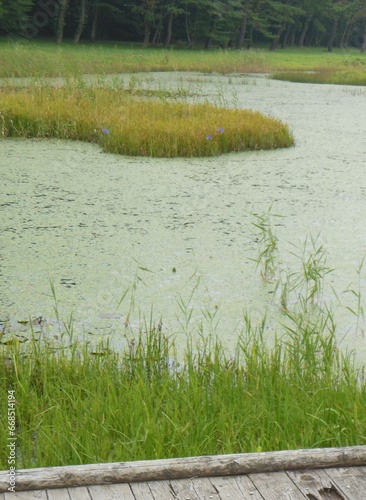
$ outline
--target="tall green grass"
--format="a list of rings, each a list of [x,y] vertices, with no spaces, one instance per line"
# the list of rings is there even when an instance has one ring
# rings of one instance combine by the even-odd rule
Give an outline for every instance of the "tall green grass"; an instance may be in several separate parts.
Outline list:
[[[358,67],[348,71],[331,70],[327,70],[311,72],[289,72],[285,71],[280,73],[275,73],[271,76],[273,79],[293,82],[302,83],[330,84],[345,85],[366,86],[366,74],[365,67]]]
[[[303,70],[336,69],[356,69],[365,65],[366,56],[356,49],[342,50],[336,49],[331,54],[322,48],[290,48],[270,53],[267,48],[240,51],[219,49],[211,51],[204,50],[146,49],[136,46],[132,47],[128,44],[76,45],[65,43],[57,47],[55,43],[45,42],[11,43],[4,41],[0,45],[0,77],[53,76],[63,76],[79,74],[104,74],[149,71],[197,71],[207,73],[259,73],[292,70],[299,71]]]
[[[120,88],[105,88],[72,87],[56,88],[34,86],[19,90],[5,89],[0,92],[0,137],[19,137],[54,138],[80,140],[99,143],[106,152],[131,155],[165,157],[188,156],[208,156],[237,151],[287,147],[293,145],[293,138],[287,126],[276,119],[264,116],[257,112],[238,109],[227,109],[207,103],[199,104],[144,98]]]
[[[245,330],[239,339],[235,356],[230,356],[216,337],[202,337],[197,345],[189,337],[183,359],[174,358],[174,340],[164,336],[160,329],[142,331],[125,352],[118,354],[107,349],[96,354],[75,343],[67,348],[56,348],[50,344],[31,341],[25,349],[15,345],[4,348],[0,354],[0,375],[2,394],[14,389],[17,403],[16,407],[17,467],[32,467],[229,453],[366,444],[366,384],[364,371],[355,367],[350,356],[339,351],[335,338],[335,327],[330,316],[325,314],[315,319],[297,313],[282,340],[278,338],[270,349],[265,340],[265,322],[254,329],[249,317],[245,318]],[[1,399],[0,442],[0,468],[7,469],[7,451],[6,396]]]

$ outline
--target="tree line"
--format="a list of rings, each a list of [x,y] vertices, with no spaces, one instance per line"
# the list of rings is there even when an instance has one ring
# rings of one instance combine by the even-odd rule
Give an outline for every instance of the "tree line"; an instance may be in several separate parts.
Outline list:
[[[187,46],[191,48],[198,46],[208,49],[216,47],[241,49],[251,48],[257,43],[268,43],[270,50],[290,45],[305,46],[326,46],[330,52],[334,46],[344,48],[355,46],[366,52],[366,0],[0,0],[0,33],[14,39],[32,39],[38,37],[53,37],[58,44],[70,37],[76,44],[81,40],[114,40],[132,42],[142,42],[143,46]]]

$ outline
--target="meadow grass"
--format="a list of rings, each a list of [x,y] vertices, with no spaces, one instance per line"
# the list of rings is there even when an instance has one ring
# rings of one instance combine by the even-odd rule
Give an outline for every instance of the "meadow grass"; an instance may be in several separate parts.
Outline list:
[[[68,84],[69,80],[81,78],[84,74],[95,75],[159,71],[197,71],[207,73],[231,73],[272,72],[276,78],[291,79],[293,75],[313,81],[316,77],[328,83],[364,84],[363,68],[366,62],[366,56],[355,50],[336,50],[330,54],[323,49],[288,49],[273,53],[264,48],[247,51],[221,50],[180,50],[144,49],[123,44],[82,45],[76,46],[66,43],[59,46],[49,42],[10,43],[4,40],[0,44],[0,77],[33,77],[39,79],[58,76],[64,79],[66,89],[52,89],[41,83],[37,88],[31,81],[27,90],[14,90],[8,80],[0,93],[0,133],[2,137],[28,137],[72,139],[99,143],[106,152],[130,155],[165,157],[188,156],[208,156],[237,151],[287,147],[293,145],[293,138],[287,126],[279,121],[250,111],[226,109],[206,103],[200,104],[170,102],[175,98],[188,98],[187,93],[158,90],[109,88],[102,85],[98,89]],[[313,70],[317,73],[297,73]]]
[[[343,85],[366,86],[366,74],[365,67],[360,68],[354,68],[351,70],[345,71],[331,70],[327,70],[311,72],[290,72],[286,71],[279,73],[275,73],[271,75],[271,78],[278,80],[302,83],[331,84]]]
[[[4,40],[0,43],[0,77],[20,77],[35,76],[39,77],[56,76],[68,76],[78,74],[104,74],[159,71],[196,71],[206,73],[272,73],[278,71],[325,70],[330,69],[356,71],[366,65],[366,55],[355,49],[336,49],[330,54],[323,48],[288,48],[271,53],[267,47],[242,51],[217,49],[210,51],[197,49],[193,50],[173,49],[168,50],[151,48],[144,49],[137,45],[104,43],[95,45],[91,44],[74,45],[70,43],[63,43],[60,47],[52,42],[43,42],[11,43]]]
[[[16,407],[17,467],[32,467],[175,457],[318,447],[358,445],[366,443],[366,383],[363,370],[356,369],[351,356],[339,352],[335,339],[335,327],[330,315],[325,312],[311,318],[298,313],[288,316],[292,323],[270,349],[265,340],[265,321],[254,329],[249,317],[245,318],[245,330],[239,339],[235,356],[229,356],[216,336],[202,337],[196,345],[189,336],[183,358],[176,359],[174,339],[165,337],[159,328],[142,331],[123,353],[116,353],[107,348],[96,353],[75,342],[65,348],[33,339],[25,347],[15,343],[0,350],[0,377],[2,394],[14,389]],[[7,399],[1,399],[0,442],[0,468],[7,469]]]
[[[76,87],[53,88],[45,86],[32,86],[25,89],[3,89],[0,93],[0,133],[2,137],[17,137],[52,138],[79,140],[99,143],[105,152],[132,155],[159,157],[208,156],[237,151],[278,148],[292,146],[293,138],[287,126],[275,118],[266,117],[259,113],[247,110],[222,108],[208,103],[194,104],[187,102],[173,102],[168,99],[145,98],[120,88]]]

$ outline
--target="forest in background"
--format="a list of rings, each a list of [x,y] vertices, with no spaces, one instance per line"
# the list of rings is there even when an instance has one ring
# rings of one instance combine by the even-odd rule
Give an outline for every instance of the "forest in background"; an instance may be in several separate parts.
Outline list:
[[[330,51],[335,47],[345,48],[356,47],[366,52],[366,0],[87,0],[0,0],[0,34],[14,40],[28,40],[38,38],[54,38],[57,43],[69,38],[76,44],[82,41],[98,41],[109,40],[136,43],[140,42],[143,46],[190,47],[248,49],[257,44],[268,43],[269,50],[289,46],[324,46]]]

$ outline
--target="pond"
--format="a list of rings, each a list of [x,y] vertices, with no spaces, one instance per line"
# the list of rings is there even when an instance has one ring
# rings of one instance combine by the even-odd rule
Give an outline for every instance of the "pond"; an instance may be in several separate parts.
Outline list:
[[[357,270],[366,251],[365,217],[366,213],[366,90],[358,87],[300,84],[268,80],[264,76],[179,74],[153,74],[160,84],[204,88],[206,96],[227,100],[226,104],[260,111],[286,121],[295,135],[296,147],[283,150],[247,152],[211,158],[159,159],[127,157],[105,154],[95,145],[68,141],[7,139],[0,142],[1,209],[0,274],[1,280],[0,321],[8,321],[25,336],[29,334],[29,326],[18,322],[42,316],[49,335],[55,335],[72,316],[76,333],[97,338],[110,338],[119,346],[128,326],[136,327],[142,319],[162,322],[165,333],[178,333],[183,343],[186,330],[215,330],[225,343],[232,346],[242,328],[245,310],[258,319],[268,307],[278,311],[278,304],[273,303],[273,286],[263,283],[252,259],[258,256],[254,214],[263,214],[272,206],[272,212],[284,216],[273,220],[282,261],[292,267],[302,264],[292,253],[300,253],[304,240],[312,235],[326,249],[327,265],[335,270],[325,277],[324,302],[334,306],[340,323],[339,334],[343,344],[364,355],[366,350],[362,324],[355,330],[356,319],[345,308],[355,306],[356,300],[352,293],[342,293],[349,287],[365,292],[365,276],[361,271],[359,285]],[[336,291],[343,306],[338,306],[332,288]]]

